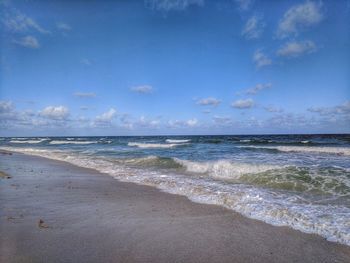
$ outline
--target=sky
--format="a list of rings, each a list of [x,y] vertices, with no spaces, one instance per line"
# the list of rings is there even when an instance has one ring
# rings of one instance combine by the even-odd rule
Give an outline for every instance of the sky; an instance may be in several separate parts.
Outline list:
[[[194,0],[187,0],[53,1],[20,1],[0,0],[0,136],[42,136],[145,135],[234,134],[350,133],[350,0],[322,1]]]

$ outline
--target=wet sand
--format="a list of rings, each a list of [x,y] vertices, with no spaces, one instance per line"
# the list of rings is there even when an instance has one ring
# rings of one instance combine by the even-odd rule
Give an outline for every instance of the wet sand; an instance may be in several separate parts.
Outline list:
[[[307,234],[285,227],[275,227],[256,220],[249,219],[226,209],[212,205],[196,204],[181,196],[164,193],[152,187],[120,182],[107,175],[92,170],[76,167],[67,163],[14,153],[10,155],[0,154],[0,170],[12,178],[0,178],[0,262],[223,262],[350,262],[350,247],[328,241],[317,235]]]

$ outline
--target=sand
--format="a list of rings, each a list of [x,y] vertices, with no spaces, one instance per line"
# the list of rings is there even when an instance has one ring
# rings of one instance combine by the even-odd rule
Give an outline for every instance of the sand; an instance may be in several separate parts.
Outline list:
[[[160,262],[350,262],[350,247],[336,243],[330,242],[319,236],[300,232],[287,227],[275,227],[259,221],[246,218],[229,210],[214,205],[196,204],[181,196],[164,193],[152,187],[120,182],[107,175],[92,170],[80,168],[66,163],[15,153],[11,155],[0,154],[0,170],[12,177],[8,179],[0,178],[0,262]]]

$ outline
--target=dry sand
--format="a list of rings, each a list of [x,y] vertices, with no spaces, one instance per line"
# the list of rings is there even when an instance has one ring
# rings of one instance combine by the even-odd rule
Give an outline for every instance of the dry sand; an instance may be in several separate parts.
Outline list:
[[[161,192],[155,188],[117,181],[111,177],[92,170],[79,168],[65,163],[21,154],[6,155],[0,154],[0,170],[12,177],[8,179],[0,179],[0,262],[129,262],[350,262],[350,247],[327,241],[320,236],[307,234],[284,227],[275,227],[256,220],[249,219],[226,209],[216,206],[193,203],[186,198]]]

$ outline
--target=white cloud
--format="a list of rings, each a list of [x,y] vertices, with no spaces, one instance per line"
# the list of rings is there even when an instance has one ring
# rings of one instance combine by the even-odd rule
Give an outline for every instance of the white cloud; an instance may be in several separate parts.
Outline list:
[[[129,129],[129,130],[134,128],[134,124],[131,119],[129,114],[128,114],[125,113],[120,115],[121,127],[128,129]]]
[[[307,40],[305,41],[301,41],[299,42],[295,41],[291,41],[287,43],[279,49],[277,50],[277,54],[278,56],[287,57],[296,57],[300,56],[304,54],[312,53],[316,51],[316,46],[313,41]]]
[[[116,116],[117,115],[117,111],[113,108],[110,108],[108,111],[100,115],[95,117],[96,122],[108,123],[112,121]]]
[[[343,104],[331,107],[313,107],[306,109],[309,111],[313,113],[317,113],[323,116],[332,115],[350,115],[350,101],[347,101],[343,103]]]
[[[179,120],[169,120],[168,123],[168,127],[171,128],[179,128],[194,127],[198,126],[199,122],[196,118],[193,118],[185,121]]]
[[[251,88],[246,91],[246,94],[253,95],[257,94],[260,91],[264,89],[271,88],[272,86],[272,84],[271,83],[267,83],[263,84],[260,83],[255,86],[256,87]]]
[[[67,24],[62,22],[58,22],[57,24],[56,22],[56,26],[59,30],[66,31],[70,31],[72,30],[71,26]]]
[[[7,14],[3,20],[4,25],[7,30],[14,32],[26,32],[30,30],[34,30],[44,34],[47,34],[51,32],[47,30],[46,30],[42,27],[33,19],[23,14],[17,10],[16,10],[11,13],[12,14]]]
[[[39,42],[38,41],[34,36],[25,36],[18,40],[14,40],[13,42],[24,47],[35,49],[39,48],[40,46]]]
[[[141,86],[137,86],[130,88],[130,90],[137,93],[148,94],[153,92],[153,87],[149,85],[139,85]]]
[[[187,126],[192,127],[197,126],[198,122],[199,121],[195,118],[191,119],[186,121]]]
[[[255,64],[257,68],[261,68],[261,67],[270,65],[272,64],[272,60],[260,50],[258,50],[254,53],[253,57],[253,61]]]
[[[217,116],[215,116],[212,118],[215,124],[220,125],[231,125],[233,123],[231,118],[229,117]]]
[[[145,3],[147,7],[153,10],[162,11],[172,11],[170,10],[179,11],[185,10],[190,6],[201,6],[204,4],[204,0],[145,0]]]
[[[232,102],[231,106],[238,109],[247,109],[252,108],[255,104],[253,100],[249,98],[250,99],[245,99],[237,100],[233,102]]]
[[[247,39],[257,39],[262,35],[265,25],[261,17],[256,16],[252,16],[246,23],[243,29],[241,34]]]
[[[268,106],[264,107],[265,110],[272,113],[279,113],[283,112],[283,109],[278,107],[276,107],[269,105],[271,106]]]
[[[283,38],[292,35],[297,35],[301,29],[302,30],[308,27],[316,25],[323,19],[323,15],[321,9],[322,5],[321,2],[316,3],[311,1],[306,1],[305,3],[293,6],[285,13],[283,17],[279,22],[277,32],[277,37]]]
[[[15,110],[15,107],[12,101],[0,101],[0,131],[3,130],[8,130],[14,127],[22,127],[28,125],[32,125],[34,113],[33,112],[29,110],[25,110],[20,112]]]
[[[168,123],[168,127],[171,128],[175,128],[179,127],[184,126],[184,122],[179,120],[169,120]]]
[[[45,108],[38,114],[41,116],[49,119],[58,120],[66,120],[69,115],[69,111],[67,107],[63,106],[49,106]]]
[[[214,116],[206,122],[201,123],[195,118],[184,120],[180,120],[160,122],[161,115],[154,119],[148,119],[142,116],[135,119],[128,114],[116,114],[116,110],[111,109],[92,120],[83,116],[68,116],[68,109],[62,106],[51,106],[46,108],[39,112],[28,109],[24,110],[16,110],[15,105],[10,101],[0,101],[0,134],[13,137],[16,132],[23,135],[32,132],[41,132],[57,135],[62,131],[73,131],[77,129],[97,128],[107,132],[107,128],[114,131],[122,131],[126,134],[156,130],[163,132],[168,128],[173,129],[182,133],[185,131],[194,131],[200,127],[204,128],[208,132],[226,131],[227,132],[234,130],[238,132],[271,132],[275,131],[292,132],[303,132],[308,131],[321,132],[341,132],[345,133],[350,131],[350,101],[345,101],[344,103],[330,107],[312,107],[307,110],[313,114],[281,113],[282,109],[272,106],[264,107],[265,110],[275,113],[266,118],[254,118],[249,115],[245,118],[239,121],[234,121],[230,116]],[[237,102],[237,106],[244,108],[249,107],[250,103],[246,103],[242,102]]]
[[[33,128],[33,127],[38,119],[32,119],[34,118],[25,112],[13,112],[10,114],[5,114],[7,115],[0,114],[0,131],[10,130],[14,128],[18,128],[21,130],[24,128]]]
[[[240,10],[245,11],[247,11],[249,9],[253,2],[253,0],[235,0],[235,1],[239,6]]]
[[[91,66],[92,64],[92,63],[89,59],[85,58],[83,58],[83,60],[82,58],[80,62],[85,65],[87,66]]]
[[[284,114],[280,114],[274,115],[265,122],[265,125],[269,124],[274,127],[283,127],[284,129],[288,129],[295,128],[301,125],[304,125],[306,121],[304,116],[300,116],[295,114],[290,113],[286,113]]]
[[[84,92],[86,93],[82,92],[77,92],[73,94],[75,96],[81,98],[92,98],[96,97],[96,94],[92,92]]]
[[[199,105],[206,106],[210,105],[211,106],[215,106],[215,107],[219,105],[221,102],[222,101],[212,97],[207,97],[209,98],[204,98],[197,101],[198,106]]]
[[[135,125],[142,126],[140,127],[153,128],[157,128],[159,126],[160,122],[160,120],[149,120],[147,119],[143,116],[141,116],[137,122],[133,124]]]
[[[12,101],[0,101],[0,113],[6,113],[11,112],[14,108]]]

